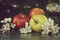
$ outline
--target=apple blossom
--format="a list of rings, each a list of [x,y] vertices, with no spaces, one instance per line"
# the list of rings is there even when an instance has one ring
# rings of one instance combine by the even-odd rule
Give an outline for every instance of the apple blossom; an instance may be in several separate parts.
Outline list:
[[[0,22],[3,23],[5,22],[3,21],[2,19]]]
[[[22,33],[27,33],[32,32],[30,28],[26,27],[28,28],[21,28],[20,31]]]
[[[47,3],[46,9],[51,12],[58,12],[59,14],[60,10],[60,5],[59,5],[56,3],[49,3],[48,5]]]
[[[13,28],[17,25],[12,23],[11,26]]]
[[[21,28],[19,31],[22,33],[28,33],[32,32],[32,31],[29,25],[28,26],[28,22],[25,22],[25,28]]]
[[[42,26],[42,31],[43,29],[42,34],[48,34],[50,31],[52,34],[56,34],[59,33],[59,29],[60,29],[58,26],[58,24],[54,25],[54,19],[53,21],[50,17],[47,22],[45,22]]]
[[[21,28],[20,31],[22,33],[28,33],[26,29],[27,28]]]
[[[2,29],[1,30],[3,34],[8,31],[10,31],[10,25],[11,24],[7,23],[3,25],[2,24]]]
[[[25,27],[28,27],[28,22],[25,22]]]
[[[12,18],[8,17],[10,18],[3,18],[5,19],[0,21],[2,23],[4,23],[11,22]]]
[[[4,33],[8,31],[10,31],[10,27],[15,28],[13,27],[17,25],[11,23],[12,18],[8,17],[10,18],[3,18],[5,19],[0,21],[0,22],[5,24],[2,25],[2,29],[0,29],[0,32],[1,30],[3,34]]]

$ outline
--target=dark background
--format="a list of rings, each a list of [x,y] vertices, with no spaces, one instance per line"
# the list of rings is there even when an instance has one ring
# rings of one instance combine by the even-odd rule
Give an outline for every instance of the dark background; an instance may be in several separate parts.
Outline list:
[[[12,18],[16,15],[20,13],[20,12],[27,15],[29,14],[29,10],[32,8],[36,7],[42,8],[45,12],[45,15],[48,17],[50,17],[54,19],[57,24],[58,22],[60,26],[60,20],[59,16],[60,18],[60,13],[50,13],[50,12],[46,10],[46,5],[48,4],[48,0],[0,0],[0,20],[1,20],[7,17],[12,17]],[[31,8],[24,8],[25,5],[29,5]],[[10,5],[19,5],[17,6],[19,7],[15,8]],[[51,0],[54,2],[58,3],[60,1],[56,0]],[[39,6],[36,6],[36,4],[39,4]],[[10,10],[8,13],[7,10]],[[1,24],[1,23],[0,22],[0,24]]]

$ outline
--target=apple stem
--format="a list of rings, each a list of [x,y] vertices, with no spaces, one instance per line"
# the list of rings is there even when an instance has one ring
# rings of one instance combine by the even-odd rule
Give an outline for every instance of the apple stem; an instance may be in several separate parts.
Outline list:
[[[34,23],[39,23],[33,18],[32,19],[36,22]]]

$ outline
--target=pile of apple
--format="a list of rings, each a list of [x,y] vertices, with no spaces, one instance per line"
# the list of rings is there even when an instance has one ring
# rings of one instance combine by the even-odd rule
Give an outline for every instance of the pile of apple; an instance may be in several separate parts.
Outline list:
[[[25,27],[25,22],[28,22],[32,30],[36,32],[41,32],[41,28],[43,24],[43,23],[47,21],[47,17],[44,15],[45,13],[43,9],[39,8],[33,8],[29,11],[29,15],[28,16],[24,14],[21,13],[16,15],[13,19],[12,23],[17,25],[16,26],[15,28],[18,30],[21,28]]]

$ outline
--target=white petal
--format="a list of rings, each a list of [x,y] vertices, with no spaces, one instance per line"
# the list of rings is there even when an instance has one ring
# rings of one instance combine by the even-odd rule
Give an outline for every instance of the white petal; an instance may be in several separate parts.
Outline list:
[[[47,30],[49,28],[47,27],[43,27],[42,30]]]
[[[51,32],[51,30],[47,30],[46,34],[49,34],[47,33]]]
[[[58,27],[58,30],[60,30],[60,27]]]
[[[49,10],[49,7],[46,7],[47,10]]]
[[[8,22],[8,18],[5,18],[4,21]]]
[[[21,31],[20,31],[20,33],[25,33]]]
[[[23,28],[19,30],[21,31],[19,32],[24,33],[28,33],[26,29],[27,28]]]
[[[8,24],[4,24],[3,26],[2,24],[2,27],[6,27],[7,25]]]
[[[25,27],[28,27],[28,22],[25,22]]]
[[[4,21],[9,22],[11,22],[12,18],[8,17],[10,18],[5,18]]]
[[[28,32],[32,32],[32,31],[29,27],[27,30]]]
[[[5,22],[3,21],[2,19],[0,22],[3,23]]]
[[[11,24],[11,26],[13,29],[16,25],[17,24]]]
[[[22,32],[25,33],[29,33],[26,31]]]
[[[44,26],[48,26],[49,24],[48,20],[47,22],[44,23]]]
[[[55,31],[53,32],[52,33],[52,34],[56,34],[59,33]]]
[[[58,27],[58,24],[56,24],[55,27]]]
[[[8,21],[11,22],[12,18],[11,19],[9,16]]]
[[[56,33],[59,33],[58,29],[57,31],[56,29]]]
[[[20,29],[20,31],[23,31],[23,29]]]
[[[44,31],[40,33],[45,34],[47,33]]]
[[[48,18],[48,21],[51,22],[53,20],[50,18]]]
[[[54,25],[54,20],[52,20],[51,23],[51,25]]]
[[[28,29],[28,32],[32,32],[31,28],[29,31]]]
[[[28,32],[25,28],[23,32],[25,33],[29,33]]]
[[[32,32],[32,29],[30,27],[26,27],[27,32]]]

